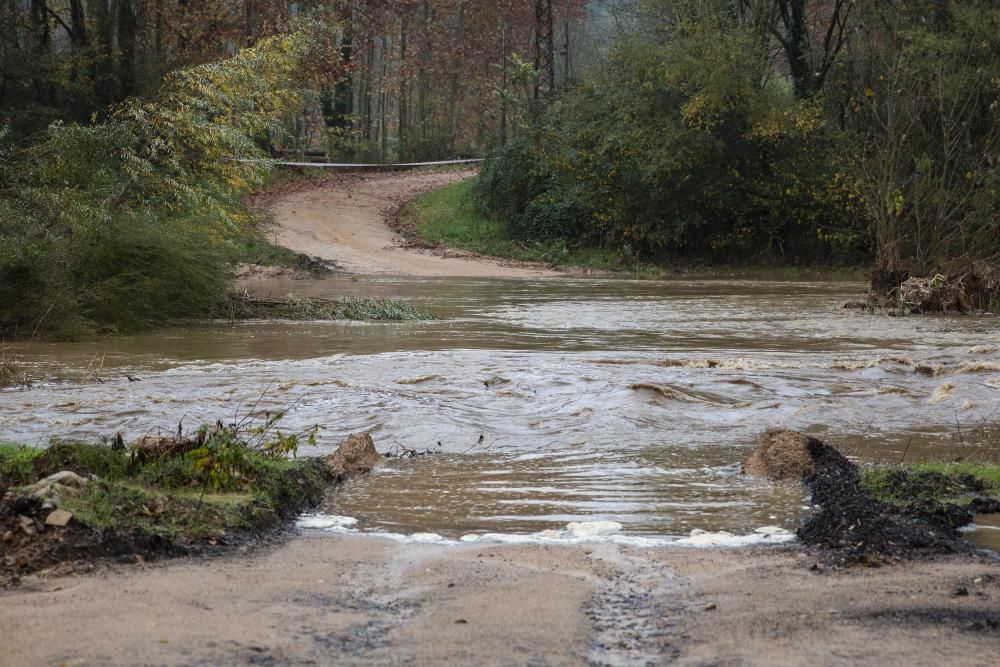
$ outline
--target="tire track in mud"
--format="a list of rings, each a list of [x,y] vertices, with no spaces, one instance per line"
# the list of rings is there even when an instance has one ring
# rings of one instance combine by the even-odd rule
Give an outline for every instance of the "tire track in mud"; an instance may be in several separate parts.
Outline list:
[[[592,622],[594,633],[585,652],[586,663],[593,667],[627,667],[665,664],[680,658],[682,637],[675,631],[682,618],[689,612],[690,604],[674,574],[639,554],[613,545],[594,546],[590,559],[602,562],[607,568],[602,584],[585,606],[584,613]]]

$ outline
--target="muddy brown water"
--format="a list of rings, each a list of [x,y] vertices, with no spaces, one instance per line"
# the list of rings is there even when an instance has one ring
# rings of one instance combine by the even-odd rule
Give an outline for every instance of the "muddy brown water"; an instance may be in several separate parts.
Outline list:
[[[287,410],[286,430],[322,425],[318,452],[329,452],[344,435],[369,429],[381,451],[401,447],[434,451],[434,456],[390,464],[333,494],[327,512],[358,518],[360,529],[404,533],[534,532],[580,521],[618,521],[629,534],[682,535],[695,528],[746,533],[766,524],[794,528],[806,504],[801,489],[740,477],[739,461],[762,429],[778,425],[804,430],[864,461],[892,462],[925,458],[1000,458],[1000,319],[993,317],[887,318],[841,308],[845,301],[861,299],[865,285],[849,282],[789,282],[741,278],[646,281],[599,279],[515,280],[338,277],[320,281],[278,281],[256,284],[257,292],[332,297],[347,295],[400,297],[439,313],[443,321],[407,323],[202,323],[153,334],[78,344],[17,344],[11,350],[35,376],[48,379],[30,391],[0,391],[0,440],[30,442],[122,432],[128,439],[160,429],[195,428],[200,422],[237,419],[252,411]]]

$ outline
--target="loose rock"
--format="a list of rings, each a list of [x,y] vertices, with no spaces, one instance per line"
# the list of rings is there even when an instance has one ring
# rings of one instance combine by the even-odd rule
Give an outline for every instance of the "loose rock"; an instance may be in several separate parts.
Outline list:
[[[69,497],[76,497],[80,496],[90,481],[71,471],[61,471],[45,478],[25,489],[25,494],[58,504],[59,499]]]
[[[341,479],[348,478],[368,473],[378,465],[382,460],[375,447],[369,433],[349,435],[339,446],[334,454],[326,458],[326,462],[335,476]]]
[[[47,516],[45,522],[46,525],[56,527],[63,527],[67,526],[73,517],[72,513],[66,510],[56,509]]]

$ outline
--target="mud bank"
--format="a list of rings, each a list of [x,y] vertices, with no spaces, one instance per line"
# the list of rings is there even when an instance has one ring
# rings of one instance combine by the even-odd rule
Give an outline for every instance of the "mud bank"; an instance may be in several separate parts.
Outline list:
[[[818,571],[808,556],[787,550],[633,549],[613,545],[450,547],[399,543],[370,536],[313,534],[237,559],[182,561],[125,568],[116,572],[37,581],[2,596],[0,623],[5,629],[4,657],[13,664],[133,664],[138,657],[149,664],[477,664],[482,665],[751,664],[770,665],[841,662],[853,664],[986,665],[994,659],[1000,572],[995,563],[971,559],[944,558],[889,568]]]
[[[973,474],[929,474],[885,466],[862,469],[829,444],[801,433],[780,429],[770,429],[761,435],[761,444],[743,460],[743,473],[778,480],[800,480],[810,490],[814,511],[803,520],[797,534],[804,545],[815,549],[829,562],[840,564],[876,564],[943,554],[970,554],[975,549],[964,540],[958,529],[972,522],[976,514],[991,514],[1000,510],[999,488]],[[991,478],[996,476],[995,467],[983,464],[978,471]]]
[[[241,547],[265,544],[278,538],[296,516],[320,503],[329,489],[347,479],[368,472],[382,460],[368,434],[350,436],[330,458],[286,459],[298,444],[294,436],[279,436],[273,441],[264,440],[273,421],[262,427],[200,429],[194,437],[146,437],[129,447],[54,443],[44,450],[5,445],[0,450],[0,588],[18,585],[23,577],[37,573],[48,576],[90,571],[113,560],[126,563],[194,555],[217,555]],[[260,438],[260,445],[242,437]]]

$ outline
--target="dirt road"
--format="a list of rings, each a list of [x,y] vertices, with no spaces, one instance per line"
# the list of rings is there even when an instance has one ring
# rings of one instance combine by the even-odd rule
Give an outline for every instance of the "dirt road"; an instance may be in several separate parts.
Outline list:
[[[306,665],[535,665],[756,664],[995,665],[1000,614],[1000,568],[994,563],[961,558],[842,572],[814,572],[809,558],[792,550],[627,549],[619,546],[459,546],[405,545],[373,537],[309,535],[246,557],[126,567],[112,572],[39,581],[0,596],[0,664],[9,665]]]
[[[298,183],[261,198],[260,202],[270,210],[276,224],[277,243],[298,252],[332,261],[346,272],[365,274],[393,274],[417,276],[527,277],[557,275],[554,271],[493,260],[451,250],[446,253],[402,247],[400,238],[388,226],[387,217],[402,204],[425,192],[471,176],[475,172],[450,170],[354,175],[330,178],[323,181]]]

